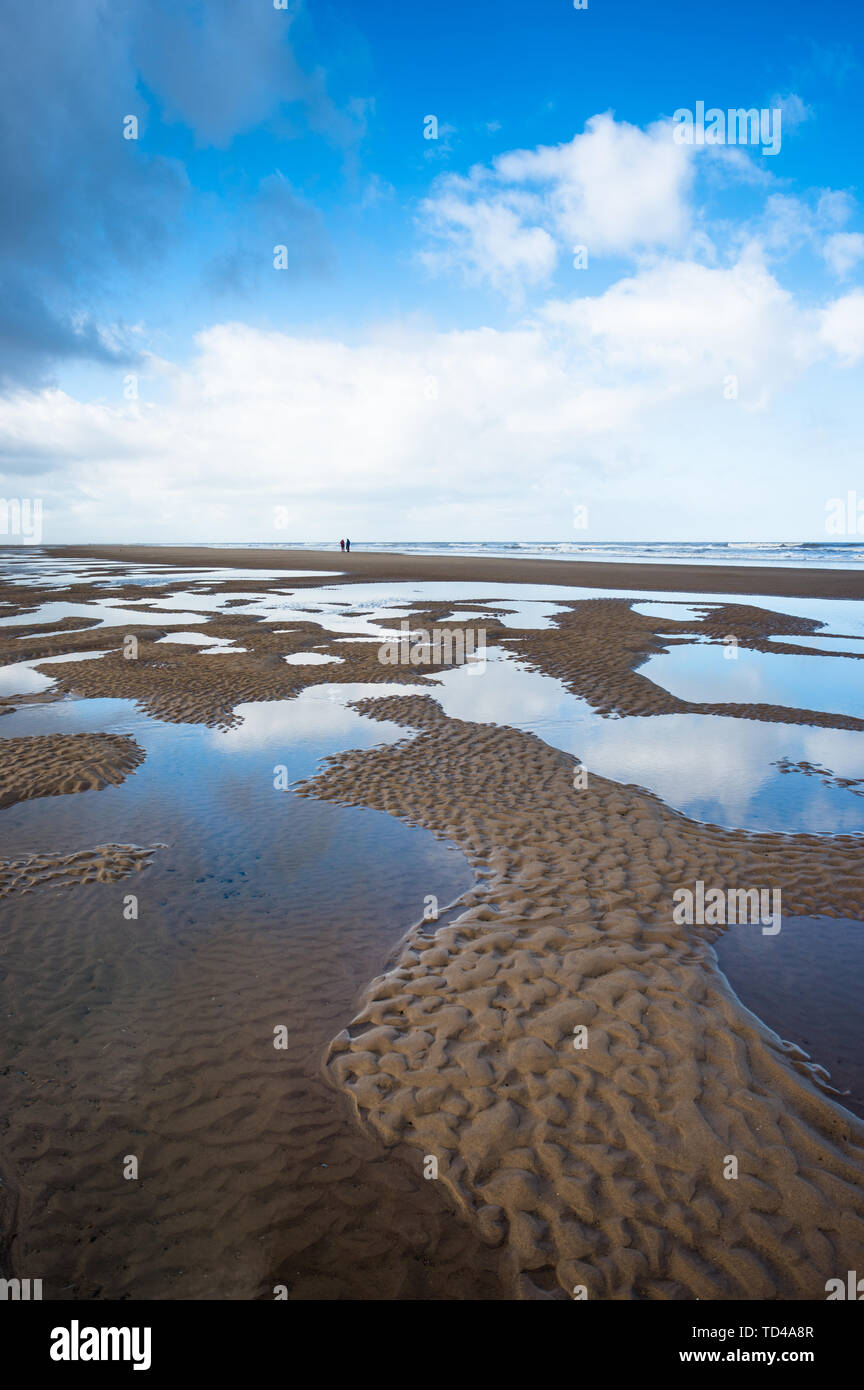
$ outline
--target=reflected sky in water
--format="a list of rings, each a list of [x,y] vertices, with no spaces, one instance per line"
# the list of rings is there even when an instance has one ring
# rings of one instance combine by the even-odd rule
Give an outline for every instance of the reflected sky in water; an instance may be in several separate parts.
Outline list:
[[[782,1037],[802,1047],[814,1061],[826,1068],[836,1089],[850,1092],[840,1102],[860,1116],[864,1116],[864,1014],[860,1007],[864,984],[864,923],[852,919],[819,917],[784,917],[779,935],[767,936],[747,925],[730,927],[714,945],[719,964],[742,1001]]]
[[[809,655],[783,652],[765,652],[705,643],[673,646],[668,652],[652,656],[639,667],[639,672],[682,700],[710,703],[763,703],[864,717],[864,666],[854,657]]]
[[[788,636],[772,635],[769,640],[776,643],[780,646],[798,645],[838,654],[864,655],[864,637],[857,637],[853,634],[842,636],[822,635],[804,635],[792,637]]]
[[[483,670],[461,668],[443,674],[437,686],[416,688],[439,699],[447,713],[460,719],[515,725],[578,757],[600,775],[644,787],[689,816],[733,827],[833,832],[864,829],[864,797],[773,766],[780,759],[817,762],[843,777],[864,777],[864,738],[859,733],[697,714],[603,719],[555,679],[529,669],[504,649],[492,647]],[[156,573],[159,580],[178,580],[169,596],[146,596],[140,603],[157,603],[160,611],[148,614],[137,603],[45,604],[39,617],[94,616],[102,621],[201,626],[209,614],[225,611],[251,614],[289,626],[301,621],[318,622],[344,639],[392,639],[392,630],[380,624],[407,616],[406,605],[431,602],[471,604],[470,610],[452,615],[480,625],[488,609],[506,608],[500,619],[507,628],[548,626],[564,600],[594,597],[632,597],[636,610],[653,617],[696,621],[701,612],[726,599],[740,604],[741,596],[676,594],[562,588],[558,586],[389,581],[340,587],[325,583],[293,592],[288,582],[276,592],[202,594],[191,581],[275,576],[291,581],[287,572],[224,571]],[[790,639],[813,647],[812,657],[783,652],[759,653],[739,648],[736,660],[725,659],[723,644],[695,640],[648,659],[639,672],[682,698],[698,702],[767,703],[864,715],[864,675],[852,658],[820,656],[817,641],[829,650],[843,645],[823,637]],[[229,750],[274,722],[289,744],[345,738],[362,727],[374,743],[383,726],[370,720],[357,725],[353,711],[338,715],[352,698],[383,693],[386,686],[315,686],[293,701],[242,706],[238,729],[204,735],[206,748]],[[864,633],[864,605],[852,601],[757,598],[752,602],[777,612],[815,618],[827,624],[828,633]],[[11,694],[48,687],[49,679],[17,665],[0,673]],[[67,582],[95,567],[71,562],[53,568]],[[50,721],[71,704],[64,700],[42,715]],[[196,636],[227,655],[237,648]],[[16,678],[35,682],[9,689]],[[6,733],[12,734],[12,716],[3,720]],[[401,685],[392,688],[403,695],[415,687]],[[0,623],[33,622],[33,615]],[[99,707],[106,702],[90,701],[73,704]]]
[[[613,780],[642,786],[692,818],[736,828],[839,833],[864,831],[864,799],[845,789],[824,786],[816,779],[782,771],[772,765],[782,758],[817,762],[844,777],[864,777],[864,735],[858,732],[697,714],[612,718],[603,718],[554,678],[527,669],[492,647],[483,675],[461,668],[443,674],[437,687],[427,689],[450,717],[522,727],[583,761],[590,770]]]
[[[121,785],[65,796],[40,798],[8,807],[2,813],[4,857],[13,858],[34,852],[70,852],[112,842],[161,847],[147,873],[147,895],[168,921],[201,923],[202,929],[232,913],[264,920],[285,931],[334,895],[379,905],[382,946],[391,945],[400,927],[422,917],[424,895],[433,893],[443,905],[467,888],[473,879],[463,856],[425,830],[406,826],[380,811],[336,806],[295,795],[290,785],[314,772],[322,758],[347,748],[367,748],[405,738],[404,729],[367,718],[321,691],[304,693],[296,700],[240,706],[241,724],[230,731],[164,723],[137,710],[131,701],[116,699],[65,700],[49,705],[23,707],[3,719],[4,737],[52,733],[105,732],[131,735],[146,752],[146,760]]]

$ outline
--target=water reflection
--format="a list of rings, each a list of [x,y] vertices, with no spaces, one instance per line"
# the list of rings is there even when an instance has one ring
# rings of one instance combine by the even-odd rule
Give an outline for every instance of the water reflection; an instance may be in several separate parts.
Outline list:
[[[864,717],[864,671],[856,659],[849,657],[804,656],[792,653],[755,651],[716,644],[699,643],[672,647],[668,652],[653,656],[640,666],[640,673],[682,700],[708,703],[763,703]]]
[[[843,788],[824,787],[815,779],[782,772],[774,764],[782,758],[817,762],[848,778],[864,775],[864,739],[859,732],[695,714],[606,719],[596,714],[587,702],[571,694],[557,679],[527,669],[497,648],[490,648],[485,672],[479,680],[459,667],[438,677],[440,684],[428,691],[452,718],[521,726],[554,746],[579,757],[590,770],[616,781],[638,784],[692,818],[737,828],[837,833],[864,830],[864,800]]]
[[[41,693],[54,684],[54,679],[51,675],[43,673],[35,668],[52,664],[96,659],[105,655],[104,650],[95,652],[58,654],[53,656],[37,658],[30,661],[9,664],[0,668],[0,697],[8,697],[28,694]]]
[[[729,929],[714,945],[720,965],[742,1002],[785,1039],[796,1043],[830,1073],[832,1083],[838,1090],[852,1092],[840,1102],[864,1117],[864,1014],[860,1007],[864,984],[864,922],[841,918],[785,917],[779,935],[769,936],[743,928]]]

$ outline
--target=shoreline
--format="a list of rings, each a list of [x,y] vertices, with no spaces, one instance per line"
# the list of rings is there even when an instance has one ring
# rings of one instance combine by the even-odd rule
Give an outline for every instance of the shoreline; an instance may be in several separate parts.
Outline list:
[[[598,588],[628,591],[633,589],[669,592],[722,593],[779,597],[864,599],[864,570],[675,564],[651,564],[446,555],[408,555],[396,552],[363,553],[362,549],[346,554],[331,551],[270,549],[239,550],[197,546],[106,545],[42,546],[43,554],[56,559],[111,560],[133,564],[157,564],[181,567],[325,571],[341,573],[330,582],[386,580],[547,584],[576,588]]]

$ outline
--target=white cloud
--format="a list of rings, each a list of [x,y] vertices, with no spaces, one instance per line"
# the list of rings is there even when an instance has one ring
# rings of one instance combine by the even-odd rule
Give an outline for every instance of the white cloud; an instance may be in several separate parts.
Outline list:
[[[565,144],[502,153],[488,165],[475,165],[467,175],[440,175],[420,208],[419,223],[427,241],[418,259],[434,272],[454,271],[520,302],[527,291],[547,288],[559,266],[572,258],[574,247],[586,247],[589,260],[619,255],[644,266],[652,257],[675,255],[712,265],[754,252],[779,260],[806,250],[818,255],[838,277],[846,276],[864,254],[861,234],[842,231],[857,208],[849,191],[826,188],[795,195],[748,150],[735,146],[677,144],[668,121],[658,122],[643,130],[606,114],[591,117],[584,132]],[[745,218],[710,220],[711,200],[731,185],[763,190],[762,207]],[[794,94],[773,99],[794,127],[812,116],[812,111]]]
[[[687,197],[691,174],[691,154],[671,139],[669,125],[660,122],[645,131],[604,114],[588,120],[585,133],[565,145],[504,154],[494,162],[496,173],[503,181],[540,189],[553,226],[562,242],[584,242],[598,254],[628,252],[637,247],[681,245],[691,225]]]
[[[828,266],[838,278],[845,278],[864,257],[864,235],[857,233],[836,233],[825,240],[822,254]]]
[[[319,538],[333,531],[370,536],[566,533],[573,501],[631,509],[634,532],[672,535],[675,515],[705,536],[747,521],[743,501],[788,479],[788,409],[808,368],[823,362],[849,365],[864,353],[864,291],[815,309],[801,303],[751,254],[725,268],[668,260],[647,267],[598,296],[551,302],[530,322],[507,330],[386,330],[359,346],[224,323],[198,335],[196,353],[185,368],[153,362],[163,401],[147,402],[148,380],[142,373],[140,401],[118,406],[76,400],[63,390],[23,393],[0,400],[0,458],[6,461],[7,495],[39,493],[46,500],[46,537],[254,539]],[[740,380],[740,400],[723,399],[724,378],[732,373]],[[288,507],[291,530],[275,530],[275,508]]]
[[[820,335],[822,342],[845,363],[851,364],[864,357],[864,290],[857,289],[828,305],[822,312]]]
[[[505,288],[512,284],[533,285],[547,280],[554,269],[558,250],[550,234],[539,226],[527,226],[523,220],[529,211],[528,200],[503,199],[496,201],[470,200],[468,181],[447,178],[439,196],[425,205],[429,228],[446,242],[446,249],[422,252],[420,259],[430,270],[444,269],[458,262],[470,278],[486,278],[495,288]]]
[[[768,102],[769,108],[782,110],[782,129],[784,133],[794,130],[802,124],[813,117],[815,113],[812,107],[807,104],[795,93],[790,93],[785,96],[776,95]]]
[[[692,229],[688,198],[694,150],[673,142],[669,123],[658,123],[645,131],[604,114],[591,117],[583,134],[563,145],[504,153],[487,166],[475,166],[467,177],[443,175],[421,207],[421,222],[435,244],[420,256],[433,269],[460,267],[470,279],[487,279],[493,286],[538,284],[549,278],[562,251],[569,252],[573,245],[586,245],[590,255],[628,254],[648,248],[682,247]]]
[[[857,260],[856,248],[863,239],[856,233],[840,233],[836,229],[845,225],[856,211],[855,201],[846,190],[823,189],[806,197],[777,192],[768,193],[760,216],[738,227],[738,241],[750,239],[775,259],[797,253],[806,248],[815,251],[838,276],[847,273]]]
[[[816,211],[816,217],[819,226],[824,228],[842,226],[848,221],[855,207],[854,198],[845,190],[824,189],[820,194]]]
[[[742,399],[756,401],[795,376],[819,355],[822,349],[812,316],[798,306],[793,296],[779,285],[756,254],[749,253],[731,268],[711,268],[692,262],[666,261],[616,283],[601,296],[549,303],[542,312],[547,321],[590,336],[607,369],[627,372],[636,369],[660,375],[670,388],[689,392],[721,383],[726,373],[738,376]]]

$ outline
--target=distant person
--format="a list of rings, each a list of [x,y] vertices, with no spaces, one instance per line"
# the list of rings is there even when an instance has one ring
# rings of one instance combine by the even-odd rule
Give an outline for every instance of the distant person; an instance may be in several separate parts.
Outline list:
[[[344,539],[340,539],[340,547],[342,551],[345,551],[345,541]]]
[[[351,546],[350,539],[346,539],[345,544],[345,548],[347,552],[351,552],[350,551]]]

